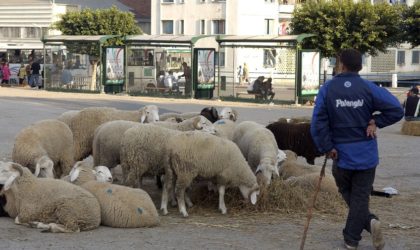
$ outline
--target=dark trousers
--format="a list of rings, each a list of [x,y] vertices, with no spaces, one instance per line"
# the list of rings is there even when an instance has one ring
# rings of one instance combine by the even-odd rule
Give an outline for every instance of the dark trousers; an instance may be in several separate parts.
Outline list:
[[[356,246],[361,239],[361,234],[364,229],[370,232],[370,222],[373,218],[378,219],[375,215],[370,212],[369,207],[369,200],[371,191],[372,191],[376,168],[373,168],[365,170],[350,170],[341,168],[337,166],[336,162],[333,163],[332,173],[335,179],[338,189],[349,208],[349,210],[345,227],[343,231],[344,240],[349,244]]]

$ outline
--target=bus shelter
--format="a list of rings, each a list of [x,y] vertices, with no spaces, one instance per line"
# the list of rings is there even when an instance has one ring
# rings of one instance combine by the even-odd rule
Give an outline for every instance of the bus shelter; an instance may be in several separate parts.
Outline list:
[[[73,91],[94,92],[99,92],[103,90],[102,86],[103,80],[103,74],[101,74],[101,60],[104,46],[109,39],[117,37],[113,35],[83,36],[81,35],[59,35],[57,36],[46,36],[43,38],[44,50],[44,58],[51,63],[45,64],[43,72],[44,84],[45,89],[66,91],[65,90]],[[124,74],[120,76],[124,79]]]
[[[217,43],[214,36],[162,35],[136,35],[125,37],[126,53],[126,80],[125,88],[127,92],[134,95],[138,94],[167,96],[194,97],[198,98],[203,97],[202,90],[205,89],[213,91],[215,84],[215,53],[218,47]],[[204,64],[200,64],[202,58],[207,56],[209,63],[207,68]]]
[[[320,54],[316,51],[302,49],[302,41],[313,36],[312,34],[301,34],[299,35],[261,35],[257,36],[247,35],[242,36],[226,35],[220,35],[216,39],[219,45],[220,56],[223,54],[226,60],[218,60],[217,70],[218,74],[217,96],[222,97],[232,97],[238,99],[259,99],[261,96],[249,93],[255,80],[267,79],[271,78],[273,89],[275,93],[275,100],[287,102],[293,102],[297,103],[316,94],[319,88],[320,82]]]

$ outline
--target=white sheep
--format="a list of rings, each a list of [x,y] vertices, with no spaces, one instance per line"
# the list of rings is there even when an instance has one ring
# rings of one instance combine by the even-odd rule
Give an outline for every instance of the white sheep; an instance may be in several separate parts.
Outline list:
[[[167,214],[168,195],[171,191],[174,178],[176,179],[175,189],[179,210],[184,217],[188,216],[185,204],[185,189],[190,186],[195,177],[200,176],[204,178],[214,178],[219,192],[219,210],[225,215],[227,211],[224,200],[225,187],[239,187],[242,194],[245,199],[250,200],[252,204],[256,203],[259,192],[259,188],[256,177],[251,170],[242,154],[236,145],[229,140],[198,132],[192,131],[177,134],[168,138],[167,143],[168,153],[165,154],[167,163],[164,163],[165,169],[165,178],[161,207],[163,214]]]
[[[68,125],[70,125],[70,123],[74,116],[75,117],[80,111],[78,110],[70,110],[68,111],[67,111],[63,113],[59,116],[58,115],[57,120],[59,120],[67,124]]]
[[[61,178],[62,180],[73,183],[78,184],[78,180],[82,183],[92,180],[95,180],[99,182],[108,182],[112,183],[113,182],[113,178],[111,173],[108,167],[104,166],[98,166],[94,167],[93,164],[92,165],[90,161],[82,160],[84,161],[80,161],[76,162],[69,174]],[[72,180],[71,177],[76,171],[79,175],[81,171],[82,172],[84,173],[80,175],[77,181],[76,180]],[[86,171],[89,174],[85,174]],[[89,179],[84,179],[85,177]]]
[[[74,163],[73,138],[73,134],[67,125],[59,120],[49,119],[37,122],[21,130],[16,137],[12,154],[12,161],[18,163],[34,172],[41,169],[50,169],[53,165],[56,176],[59,177],[69,173]]]
[[[285,180],[285,183],[293,187],[298,186],[306,190],[315,190],[316,187],[319,181],[320,173],[309,173],[299,176],[292,176]],[[330,174],[326,173],[321,182],[320,191],[338,195],[338,188],[335,182],[334,177]]]
[[[121,228],[126,228],[149,227],[159,225],[159,219],[157,210],[150,196],[144,190],[126,187],[105,182],[101,182],[95,174],[87,168],[82,165],[78,165],[72,172],[70,177],[73,183],[76,183],[94,195],[98,199],[101,209],[101,224],[107,226]]]
[[[100,207],[97,199],[90,193],[82,188],[67,182],[61,180],[46,178],[38,178],[33,175],[28,168],[23,167],[16,163],[12,163],[3,167],[0,173],[0,184],[4,184],[3,191],[6,197],[7,202],[5,209],[11,216],[15,216],[15,224],[27,224],[33,227],[56,233],[59,232],[75,232],[91,230],[97,228],[100,223]],[[12,208],[15,212],[7,210]]]
[[[238,112],[238,111],[229,107],[225,107],[220,111],[219,116],[220,119],[225,119],[235,121],[233,122],[237,121],[239,113]]]
[[[298,162],[297,158],[297,154],[292,151],[288,150],[283,150],[286,154],[286,158],[284,162],[280,164],[279,170],[279,174],[282,179],[287,179],[291,177],[296,177],[308,174],[318,173],[319,174],[321,170],[320,166],[305,164],[307,163],[302,163]],[[325,169],[326,173],[330,174],[330,169]]]
[[[102,124],[109,121],[118,120],[123,120],[134,121],[144,123],[151,123],[159,120],[158,109],[155,105],[149,105],[135,111],[128,111],[118,110],[113,108],[99,107],[87,108],[82,110],[74,116],[70,123],[70,129],[72,130],[74,139],[74,146],[75,160],[80,160],[92,153],[92,145],[95,129]]]
[[[245,121],[237,125],[234,131],[233,140],[236,143],[247,160],[250,167],[257,173],[261,172],[264,177],[264,184],[270,184],[273,174],[279,176],[278,168],[280,163],[284,160],[285,155],[278,149],[276,141],[273,134],[261,124],[249,121]]]
[[[217,136],[231,140],[233,139],[233,134],[237,124],[234,121],[226,119],[221,119],[213,123],[216,132],[215,135]]]
[[[164,168],[164,157],[168,139],[172,136],[182,132],[150,124],[141,124],[125,131],[122,137],[121,144],[120,156],[123,179],[123,184],[133,187],[137,186],[140,184],[142,176],[146,173],[154,175],[163,174]]]
[[[182,131],[188,131],[199,130],[206,133],[215,134],[215,128],[213,124],[206,118],[203,116],[199,115],[194,117],[186,119],[183,121],[179,123],[167,122],[166,121],[153,123],[156,125],[164,127],[170,129]]]

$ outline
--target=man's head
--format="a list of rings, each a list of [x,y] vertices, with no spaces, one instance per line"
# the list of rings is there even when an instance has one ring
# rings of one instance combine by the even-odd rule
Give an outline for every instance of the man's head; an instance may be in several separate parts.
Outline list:
[[[414,87],[410,89],[411,94],[414,95],[418,95],[419,93],[419,89],[416,87]]]
[[[185,69],[187,66],[188,66],[186,62],[183,62],[182,65]]]
[[[342,72],[357,72],[361,70],[362,68],[362,54],[358,51],[354,49],[344,49],[340,54],[340,61],[342,68]]]

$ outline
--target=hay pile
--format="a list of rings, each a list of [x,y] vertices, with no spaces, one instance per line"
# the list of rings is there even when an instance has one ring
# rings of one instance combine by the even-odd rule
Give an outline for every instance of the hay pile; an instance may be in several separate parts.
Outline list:
[[[276,179],[267,187],[262,189],[258,198],[258,203],[254,206],[244,200],[238,189],[229,189],[225,195],[225,201],[229,213],[251,212],[273,212],[289,214],[306,212],[308,207],[312,201],[314,193],[314,187],[309,187],[303,188],[300,186],[293,186],[280,179]],[[321,191],[318,195],[314,209],[316,212],[338,215],[343,215],[346,211],[346,205],[338,193],[332,194],[327,192]],[[213,209],[218,207],[218,194],[207,190],[208,187],[198,186],[193,188],[191,196],[192,200],[195,205],[193,209],[197,211],[205,208]]]
[[[420,136],[420,121],[404,121],[402,125],[401,132],[406,135],[419,136]]]

